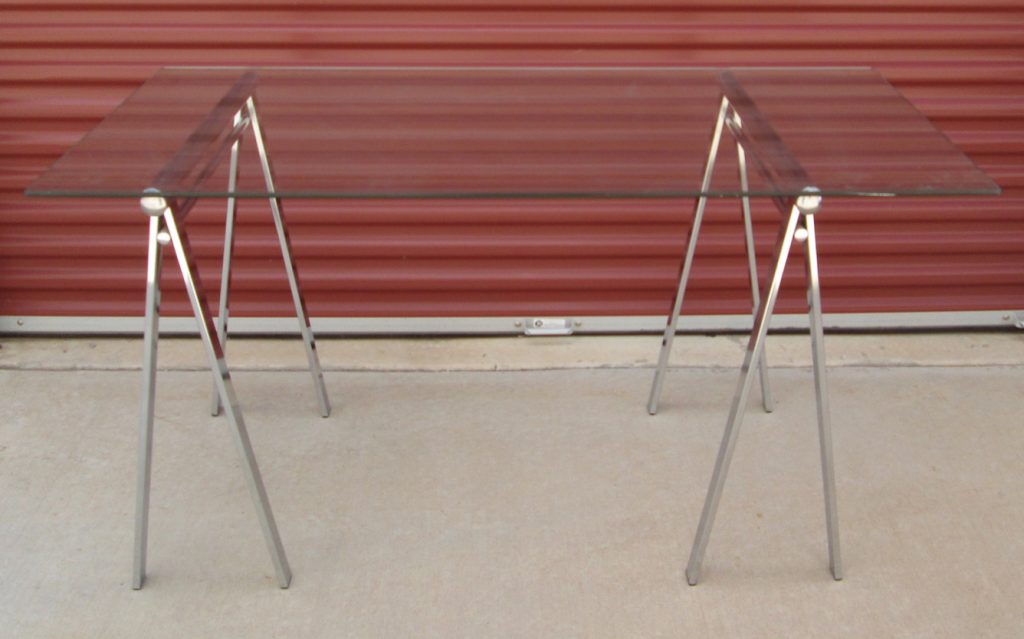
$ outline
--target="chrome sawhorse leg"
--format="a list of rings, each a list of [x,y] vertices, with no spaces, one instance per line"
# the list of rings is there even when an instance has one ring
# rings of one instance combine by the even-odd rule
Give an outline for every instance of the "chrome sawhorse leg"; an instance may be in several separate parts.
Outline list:
[[[158,216],[150,217],[148,248],[147,281],[145,306],[143,376],[143,398],[141,409],[137,473],[136,502],[132,587],[137,590],[142,587],[145,573],[148,533],[148,522],[152,459],[152,441],[154,426],[157,346],[160,298],[160,276],[162,264],[161,221]]]
[[[237,201],[233,194],[237,189],[238,166],[241,136],[232,143],[229,159],[228,190],[227,205],[225,217],[225,229],[219,304],[216,326],[217,335],[222,347],[226,352],[229,314],[229,299],[232,270],[232,259],[234,248],[234,230],[237,207]],[[214,380],[211,407],[211,413],[214,417],[220,414],[221,406],[220,395]],[[242,111],[240,110],[233,116],[233,124],[236,129],[243,125]]]
[[[193,312],[197,320],[200,336],[211,367],[215,374],[215,382],[242,459],[243,469],[280,587],[287,588],[291,579],[290,569],[237,399],[204,291],[198,278],[194,258],[186,232],[178,226],[177,215],[184,215],[191,203],[183,205],[169,202],[158,193],[141,199],[143,211],[150,215],[144,343],[144,389],[140,426],[133,576],[132,584],[135,589],[141,588],[145,577],[151,469],[161,268],[163,245],[169,243],[173,245]]]
[[[298,283],[295,264],[292,255],[290,239],[283,218],[282,207],[279,197],[268,197],[295,309],[318,402],[321,415],[328,418],[331,410],[321,367],[303,296]],[[229,311],[229,292],[231,276],[231,261],[234,245],[234,226],[236,215],[236,198],[228,196],[227,205],[224,250],[221,281],[219,311],[216,329],[221,343],[226,346]],[[249,97],[242,108],[233,116],[236,129],[247,120],[253,132],[268,193],[275,193],[274,178],[254,99]],[[238,174],[238,156],[241,137],[232,144],[229,163],[229,193],[234,193]],[[220,414],[220,396],[215,387],[211,404],[212,415]]]
[[[820,207],[821,197],[811,188],[806,194],[796,198],[780,231],[776,245],[773,269],[769,277],[766,294],[760,303],[742,367],[739,383],[734,397],[686,570],[687,580],[690,585],[698,584],[703,559],[733,453],[752,382],[752,370],[763,356],[767,328],[778,296],[784,270],[793,242],[806,240],[807,295],[813,356],[819,439],[826,512],[826,523],[831,573],[836,580],[843,579],[838,532],[838,520],[827,387],[814,215]]]
[[[656,414],[679,317],[686,291],[707,199],[707,195],[702,195],[697,199],[688,235],[687,249],[681,266],[676,293],[671,312],[668,317],[647,408],[651,415]],[[733,112],[727,99],[723,97],[714,128],[701,186],[701,192],[706,194],[710,187],[726,119],[732,117],[734,126],[739,124],[738,115]],[[759,303],[759,288],[749,198],[746,194],[740,198],[754,313]],[[762,396],[764,411],[771,412],[774,408],[774,403],[769,386],[766,359],[762,358],[760,366]],[[737,142],[739,176],[743,194],[747,192],[748,177],[745,155],[741,145]]]
[[[745,240],[752,300],[752,312],[755,317],[760,303],[760,286],[756,261],[756,255],[749,195],[749,184],[745,151],[741,143],[737,140],[736,144],[737,156],[737,165],[741,190],[743,194],[740,199],[742,208]],[[770,414],[774,409],[774,400],[769,386],[767,366],[767,358],[763,354],[759,362],[760,383],[761,387],[763,409]],[[734,113],[733,118],[739,127],[739,115]]]

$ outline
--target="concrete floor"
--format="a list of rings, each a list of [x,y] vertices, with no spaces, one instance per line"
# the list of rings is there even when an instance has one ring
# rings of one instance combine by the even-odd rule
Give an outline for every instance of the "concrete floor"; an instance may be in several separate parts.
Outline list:
[[[1020,637],[1024,632],[1024,499],[1024,334],[830,335],[829,367],[845,580],[836,583],[828,575],[811,372],[806,366],[806,337],[774,336],[769,353],[778,408],[769,416],[751,401],[698,587],[687,587],[683,572],[738,371],[740,338],[682,337],[658,416],[644,412],[658,337],[430,340],[320,340],[334,414],[320,419],[297,341],[238,340],[230,346],[237,388],[295,576],[290,590],[277,589],[225,421],[208,415],[209,377],[192,340],[166,340],[159,380],[148,581],[143,591],[130,590],[135,447],[140,384],[138,340],[2,339],[0,350],[0,636],[5,637],[856,637]]]

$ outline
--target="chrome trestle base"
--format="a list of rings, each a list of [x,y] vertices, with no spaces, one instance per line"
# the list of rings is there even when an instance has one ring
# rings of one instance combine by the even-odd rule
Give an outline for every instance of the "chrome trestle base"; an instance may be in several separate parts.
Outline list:
[[[150,216],[144,337],[143,397],[140,421],[132,588],[140,589],[145,580],[154,420],[157,344],[159,331],[160,281],[163,247],[169,243],[173,247],[214,379],[213,413],[218,414],[223,407],[240,455],[245,476],[280,588],[287,588],[291,580],[291,571],[255,457],[224,355],[229,309],[229,291],[236,211],[236,198],[228,197],[219,317],[215,322],[199,277],[194,257],[182,220],[196,200],[165,199],[156,188],[140,202],[144,212]],[[331,413],[323,376],[291,253],[290,242],[278,198],[269,197],[270,205],[317,395],[321,415],[326,417]],[[271,168],[253,97],[248,97],[233,118],[235,138],[231,144],[228,192],[234,192],[237,183],[239,146],[242,132],[248,127],[252,128],[268,192],[275,192]]]
[[[331,407],[327,395],[322,371],[304,299],[299,286],[288,233],[283,217],[280,198],[268,197],[278,239],[310,371],[312,375],[320,413],[325,418],[330,415]],[[234,227],[236,215],[236,198],[228,197],[227,204],[219,313],[217,323],[217,335],[226,348],[232,258],[234,245]],[[236,128],[247,123],[252,129],[259,156],[267,192],[275,192],[274,178],[254,99],[249,96],[244,107],[233,116]],[[238,174],[238,156],[241,137],[232,144],[229,163],[229,192],[234,192]],[[214,416],[220,413],[220,397],[214,388],[211,411]]]
[[[697,245],[701,225],[708,198],[703,195],[697,199],[688,235],[687,248],[679,273],[677,289],[671,312],[668,317],[655,374],[646,410],[652,415],[656,414],[680,313],[683,303]],[[738,126],[738,117],[732,110],[727,98],[723,97],[714,128],[701,186],[701,191],[706,193],[710,188],[723,131],[727,120],[731,118],[734,126]],[[755,247],[752,226],[749,197],[744,195],[740,199],[753,307],[755,314],[760,301]],[[764,411],[770,412],[775,408],[769,385],[766,361],[762,360],[760,364],[762,399]],[[747,191],[748,176],[745,154],[741,145],[737,142],[739,178],[743,192]]]
[[[838,518],[827,385],[814,215],[820,207],[821,197],[811,190],[806,195],[795,198],[777,238],[772,270],[767,283],[767,290],[759,305],[734,396],[686,570],[687,580],[690,585],[698,584],[704,556],[730,464],[753,380],[752,370],[762,361],[769,322],[778,296],[785,267],[794,242],[806,241],[805,258],[811,341],[812,348],[820,450],[825,501],[827,538],[831,573],[836,580],[843,579],[838,528]]]
[[[751,388],[755,369],[759,372],[763,407],[768,413],[774,409],[774,403],[768,381],[766,358],[764,354],[766,337],[787,261],[794,242],[806,242],[805,253],[808,308],[813,357],[818,426],[825,501],[827,538],[831,572],[836,581],[842,578],[835,482],[828,399],[814,215],[820,209],[822,198],[816,189],[808,187],[801,196],[785,201],[775,200],[785,218],[775,245],[772,269],[767,281],[764,296],[760,295],[752,229],[749,196],[740,197],[754,314],[753,328],[702,512],[686,571],[688,584],[695,585],[699,582],[702,563]],[[681,266],[678,287],[663,339],[656,373],[647,408],[652,415],[656,413],[673,340],[689,277],[707,197],[702,195],[696,202],[685,255]],[[713,132],[701,188],[705,193],[709,190],[724,128],[728,128],[736,139],[738,169],[741,193],[749,193],[746,152],[743,146],[743,123],[727,97],[723,96]]]

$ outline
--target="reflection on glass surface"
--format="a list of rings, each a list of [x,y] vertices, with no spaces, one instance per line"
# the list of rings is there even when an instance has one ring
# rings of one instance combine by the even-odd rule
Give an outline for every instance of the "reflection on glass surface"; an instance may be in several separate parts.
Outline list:
[[[548,69],[312,68],[167,68],[151,78],[27,189],[31,195],[141,197],[147,188],[158,188],[164,196],[227,197],[227,162],[219,161],[230,141],[233,117],[248,96],[254,96],[276,178],[276,195],[289,198],[502,197],[668,197],[697,195],[714,121],[724,92],[740,115],[751,167],[750,195],[796,195],[810,185],[825,195],[997,194],[999,188],[876,72],[866,69],[552,68]],[[244,133],[236,197],[268,197],[250,132]],[[730,196],[741,193],[734,171],[719,169],[707,195]],[[718,162],[733,161],[725,152]]]

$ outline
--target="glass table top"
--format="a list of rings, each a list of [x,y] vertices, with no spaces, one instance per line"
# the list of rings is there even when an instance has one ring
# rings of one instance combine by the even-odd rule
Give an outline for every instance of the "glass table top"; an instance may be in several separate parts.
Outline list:
[[[877,72],[866,68],[801,69],[615,68],[276,68],[174,67],[157,72],[28,188],[28,195],[82,197],[140,197],[152,187],[169,197],[400,198],[635,197],[726,196],[790,196],[812,186],[827,196],[870,196],[997,194],[1000,188]],[[272,194],[265,184],[251,130],[241,137],[240,173],[236,189],[228,191],[226,152],[232,138],[232,117],[251,95],[266,142],[276,184]],[[732,134],[725,131],[714,178],[708,190],[701,191],[701,180],[722,96],[728,97],[739,118],[751,173],[748,190],[740,189]]]

